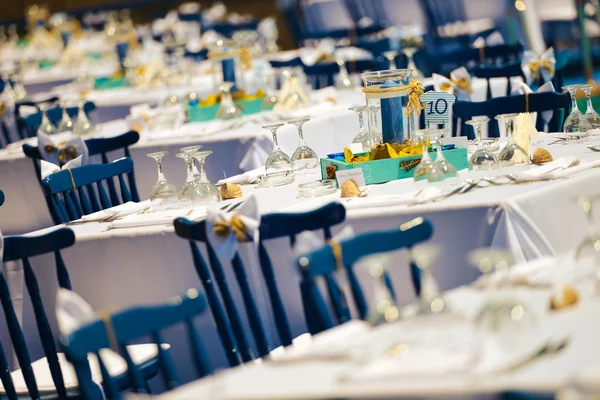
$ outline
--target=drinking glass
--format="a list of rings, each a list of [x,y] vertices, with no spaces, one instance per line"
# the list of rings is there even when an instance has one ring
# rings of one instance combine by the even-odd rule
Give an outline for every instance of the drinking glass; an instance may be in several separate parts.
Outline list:
[[[270,131],[273,137],[274,147],[272,152],[268,158],[265,165],[265,178],[263,179],[262,186],[267,187],[285,185],[294,182],[294,173],[290,157],[281,150],[278,144],[277,135],[277,130],[285,124],[279,124],[264,125],[262,129],[266,129]]]
[[[413,71],[411,75],[411,78],[417,79],[417,80],[425,78],[422,72],[417,68],[415,63],[414,60],[414,55],[418,49],[415,47],[407,47],[402,49],[403,52],[406,56],[408,60],[407,69],[411,69]]]
[[[369,133],[373,141],[373,145],[379,143],[383,143],[382,130],[380,129],[380,125],[379,118],[381,109],[380,105],[374,105],[368,105],[369,119]]]
[[[498,162],[497,158],[485,145],[482,139],[482,126],[490,121],[488,117],[480,118],[466,121],[466,124],[473,127],[477,141],[477,149],[471,157],[469,161],[469,165],[471,170],[492,170],[497,166]]]
[[[181,153],[194,153],[199,151],[203,146],[201,145],[191,145],[193,146],[188,146],[180,148]],[[200,179],[200,174],[198,170],[194,161],[194,159],[192,156],[192,166],[195,179],[196,180]]]
[[[590,130],[596,129],[600,129],[600,115],[594,110],[591,99],[591,90],[598,85],[592,84],[584,85],[580,87],[584,92],[586,96],[587,104],[587,108],[586,113],[582,116],[588,122],[590,126]]]
[[[212,154],[212,151],[203,151],[197,152],[190,153],[197,161],[200,167],[199,173],[200,173],[199,179],[195,182],[198,186],[198,193],[193,200],[194,205],[221,200],[221,195],[219,189],[212,183],[208,180],[205,169],[206,158]]]
[[[234,103],[232,98],[231,91],[232,87],[234,86],[234,82],[224,82],[219,88],[221,95],[221,101],[220,106],[217,112],[217,117],[224,120],[227,120],[240,117],[242,113],[238,106]]]
[[[289,121],[287,123],[294,125],[298,129],[299,139],[299,143],[291,158],[292,166],[295,171],[307,169],[315,169],[319,164],[319,160],[315,152],[305,143],[303,135],[303,125],[311,119],[305,118],[307,119],[301,119]]]
[[[176,157],[183,159],[185,163],[187,175],[186,180],[179,193],[179,200],[181,208],[189,208],[193,206],[194,192],[197,187],[196,182],[196,177],[194,173],[194,166],[192,152],[185,153],[180,153],[176,154]]]
[[[67,106],[68,106],[67,102],[63,101],[60,104],[62,108],[62,115],[61,120],[57,129],[57,132],[73,131],[73,122],[70,116],[67,111]]]
[[[76,122],[73,125],[73,133],[76,135],[84,135],[89,134],[95,131],[95,126],[89,119],[85,112],[84,107],[84,102],[80,100],[77,118]]]
[[[421,287],[417,311],[417,315],[438,315],[450,311],[440,292],[436,281],[432,273],[432,267],[440,257],[441,249],[439,245],[421,245],[412,249],[411,254],[412,263],[419,268],[421,276]]]
[[[175,186],[168,182],[163,172],[162,161],[163,157],[170,153],[167,151],[161,151],[159,152],[150,153],[146,156],[154,159],[158,168],[158,179],[152,190],[150,198],[153,211],[162,209],[177,208],[179,196],[175,187]]]
[[[562,87],[563,90],[567,90],[569,92],[571,99],[571,106],[572,110],[568,117],[565,119],[563,127],[563,132],[568,134],[579,133],[583,133],[587,132],[590,128],[589,123],[583,117],[583,115],[578,108],[577,103],[576,97],[576,93],[580,86],[581,85],[568,85]]]
[[[428,136],[435,130],[429,129],[423,129],[421,130],[417,130],[415,134],[421,142],[422,148],[422,156],[421,161],[415,169],[413,178],[416,184],[418,185],[427,184],[433,165],[433,161],[430,156],[428,150],[426,143]]]
[[[494,334],[502,348],[513,350],[530,346],[533,341],[537,322],[532,310],[516,297],[513,291],[505,291],[500,287],[487,290],[489,299],[477,313],[474,320],[475,324],[483,330]],[[491,282],[493,271],[497,274],[500,281],[514,261],[512,254],[508,250],[495,248],[480,248],[469,252],[468,261],[485,275],[486,282]]]
[[[20,100],[24,99],[27,95],[26,89],[25,88],[22,82],[21,77],[19,74],[17,74],[13,76],[13,92],[14,90],[16,100]]]
[[[397,51],[390,50],[383,53],[384,57],[389,61],[389,68],[387,69],[393,70],[398,69],[395,59],[396,58],[398,54]]]
[[[592,212],[592,206],[594,201],[597,201],[598,195],[594,196],[579,196],[577,199],[577,203],[582,209],[586,215],[588,222],[588,233],[581,243],[576,247],[575,258],[578,261],[587,258],[593,258],[598,265],[600,265],[600,233],[597,232]]]
[[[263,102],[261,104],[261,110],[269,110],[273,108],[277,102],[277,94],[273,90],[275,75],[273,72],[265,72],[263,79],[264,79],[265,95]]]
[[[529,155],[521,146],[517,145],[514,139],[514,118],[519,114],[503,114],[495,117],[499,122],[504,122],[507,138],[507,143],[501,151],[498,157],[498,160],[501,166],[509,166],[514,164],[519,158],[524,157],[525,163],[529,164]]]
[[[369,108],[366,106],[355,106],[348,109],[357,113],[359,121],[359,134],[354,138],[353,143],[358,143],[362,145],[362,151],[370,151],[373,145],[373,141],[368,131],[364,125],[364,121],[363,114]]]
[[[448,131],[447,129],[436,129],[431,131],[432,137],[436,144],[436,159],[431,168],[428,179],[429,183],[434,183],[444,181],[449,185],[453,185],[460,184],[459,174],[456,168],[449,162],[445,158],[442,147],[442,139],[447,135]]]
[[[344,59],[337,59],[337,63],[339,67],[339,72],[336,78],[336,88],[341,89],[346,89],[353,87],[352,79],[351,81]]]
[[[42,114],[42,118],[41,123],[38,129],[40,131],[44,133],[44,134],[51,135],[57,133],[56,127],[52,124],[47,115],[47,112],[48,104],[44,103],[39,105],[39,108]]]
[[[306,101],[299,91],[301,90],[299,82],[295,72],[288,69],[282,71],[282,76],[286,79],[281,86],[280,94],[281,96],[282,92],[285,97],[280,98],[278,102],[284,105],[285,109],[290,110],[295,110],[306,106]],[[289,89],[286,91],[285,89]]]

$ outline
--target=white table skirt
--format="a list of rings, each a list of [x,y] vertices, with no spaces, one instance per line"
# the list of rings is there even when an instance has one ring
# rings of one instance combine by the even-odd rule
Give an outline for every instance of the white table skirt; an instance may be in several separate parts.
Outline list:
[[[418,216],[428,218],[434,226],[433,242],[443,245],[444,253],[434,272],[441,289],[446,290],[470,283],[478,276],[478,272],[467,264],[465,257],[471,249],[493,245],[507,247],[524,258],[563,253],[575,247],[587,231],[584,213],[568,197],[584,192],[600,178],[600,170],[589,170],[571,179],[501,187],[482,188],[435,203],[416,206],[400,206],[348,211],[347,222],[358,232],[395,228],[404,222]],[[190,287],[201,287],[193,265],[188,244],[173,233],[172,228],[167,226],[106,230],[107,224],[90,223],[71,226],[77,237],[77,243],[63,254],[75,290],[82,294],[98,310],[159,302]],[[298,287],[298,276],[292,263],[288,240],[284,238],[267,242],[267,248],[273,261],[293,333],[297,335],[306,331]],[[295,199],[295,185],[256,191],[262,213],[300,209],[299,204],[306,201],[307,206],[318,206],[314,200]],[[276,331],[270,318],[268,302],[255,255],[245,246],[241,250],[263,316],[271,345],[277,345]],[[48,300],[47,309],[51,311],[57,285],[50,257],[39,257],[34,263],[44,298]],[[389,268],[402,304],[414,300],[405,254],[401,252],[394,259],[396,268]],[[225,359],[210,317],[199,318],[199,325],[215,366],[225,366]],[[546,245],[538,246],[539,240],[523,241],[515,232],[524,232],[531,237],[536,237],[521,218],[511,218],[515,206],[526,212],[534,227],[545,235]],[[413,183],[409,180],[371,187],[372,194],[401,192]],[[187,366],[186,348],[174,347],[175,357],[181,361],[180,372],[184,381],[195,377]],[[29,339],[34,336],[31,308],[25,301],[24,322]],[[552,151],[579,151],[584,158],[597,156],[576,146],[559,146]],[[166,340],[172,343],[182,343],[181,331],[167,331]],[[231,271],[227,267],[228,279],[234,279]],[[243,187],[246,194],[253,190]]]

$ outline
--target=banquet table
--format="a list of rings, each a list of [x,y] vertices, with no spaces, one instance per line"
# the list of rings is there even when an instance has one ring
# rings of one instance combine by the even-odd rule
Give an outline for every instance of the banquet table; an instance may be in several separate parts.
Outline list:
[[[595,192],[592,188],[600,178],[599,169],[591,169],[578,173],[570,178],[524,184],[484,187],[439,201],[415,205],[350,204],[356,201],[368,201],[387,194],[396,194],[415,190],[411,179],[370,186],[370,195],[364,199],[341,200],[347,207],[347,225],[353,226],[356,233],[381,229],[394,229],[404,222],[419,216],[429,219],[435,228],[431,242],[442,245],[444,258],[433,271],[441,290],[448,290],[472,282],[480,273],[465,262],[465,256],[471,249],[493,246],[508,248],[521,260],[535,259],[540,256],[562,254],[574,248],[586,232],[586,218],[575,202],[577,195]],[[111,229],[109,223],[69,223],[77,238],[76,245],[62,252],[75,290],[82,294],[96,310],[121,308],[133,305],[160,302],[193,286],[200,287],[187,242],[175,236],[172,224]],[[266,247],[273,261],[293,334],[298,335],[306,331],[298,287],[298,277],[292,262],[288,239],[266,241]],[[326,202],[339,200],[339,194],[310,200],[297,198],[296,184],[266,189],[243,186],[244,195],[255,193],[261,213],[308,210]],[[246,262],[250,281],[257,296],[271,345],[278,346],[273,321],[269,316],[266,291],[262,283],[255,253],[246,245],[240,247],[240,254]],[[414,300],[405,251],[394,256],[390,271],[401,305]],[[57,287],[53,269],[44,266],[51,265],[52,257],[44,256],[33,261],[43,298],[49,299],[47,309],[51,311]],[[218,367],[225,365],[225,359],[210,316],[202,316],[198,322],[213,364]],[[573,154],[584,160],[598,160],[597,155],[580,144],[548,146],[554,155]],[[28,300],[23,300],[23,322],[30,339],[33,335],[33,315]],[[12,269],[11,292],[17,305],[20,301],[20,269],[15,265]],[[181,342],[182,330],[168,330],[165,340],[172,343]],[[183,360],[184,366],[179,368],[183,382],[194,377]],[[184,350],[173,349],[176,359],[188,360]],[[315,174],[297,177],[296,183],[316,179]],[[463,172],[463,178],[476,176],[475,172]],[[234,280],[233,272],[228,270],[228,279]],[[526,166],[510,167],[518,171]],[[228,261],[222,259],[223,265],[229,265]]]
[[[57,65],[47,69],[42,70],[38,69],[27,70],[23,72],[22,80],[26,90],[29,95],[51,91],[54,87],[72,82],[82,74],[92,74],[97,77],[105,77],[113,74],[118,65],[114,62],[104,62],[95,64],[86,64],[75,66],[67,66]]]
[[[163,159],[166,177],[179,188],[185,181],[185,168],[182,160],[175,157],[181,147],[197,144],[204,145],[203,150],[210,150],[214,153],[207,159],[206,170],[208,176],[214,183],[225,176],[230,177],[263,166],[272,148],[272,139],[268,131],[261,129],[261,125],[277,122],[282,117],[271,113],[262,113],[231,122],[190,123],[177,130],[142,132],[139,143],[131,147],[131,155],[134,161],[137,186],[141,197],[148,198],[156,181],[157,173],[155,162],[145,155],[152,152],[165,150],[171,153]],[[21,149],[22,142],[17,142],[0,151],[0,168],[3,172],[0,178],[0,186],[6,194],[5,204],[0,209],[0,226],[4,234],[20,234],[52,225],[51,219],[31,161],[25,157]],[[305,139],[317,149],[322,156],[337,151],[352,142],[354,132],[358,132],[358,119],[346,108],[359,101],[362,94],[356,91],[347,92],[331,92],[339,99],[339,103],[323,102],[311,107],[283,115],[289,119],[305,117],[314,118],[305,126]],[[298,139],[297,132],[293,126],[283,126],[278,133],[281,147],[289,154],[293,153]],[[123,119],[101,124],[95,137],[107,137],[120,134],[129,130],[127,123]],[[114,158],[123,157],[120,151]],[[28,139],[35,145],[37,139]],[[99,162],[92,157],[91,162]]]

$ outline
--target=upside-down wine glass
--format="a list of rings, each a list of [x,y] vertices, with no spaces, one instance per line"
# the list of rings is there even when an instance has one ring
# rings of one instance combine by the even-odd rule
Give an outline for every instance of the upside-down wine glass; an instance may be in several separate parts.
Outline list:
[[[234,82],[224,82],[219,88],[221,95],[221,101],[220,106],[217,112],[217,117],[224,120],[227,120],[240,117],[242,113],[238,106],[234,102],[231,94],[231,90],[234,85]]]
[[[277,135],[277,130],[285,124],[280,123],[276,124],[266,125],[261,127],[270,131],[273,137],[274,147],[265,164],[265,177],[262,182],[262,186],[266,187],[286,185],[294,182],[294,173],[290,157],[281,150],[278,144]]]
[[[303,135],[303,125],[311,119],[306,118],[296,120],[288,121],[289,124],[293,125],[297,128],[299,137],[299,143],[291,158],[292,166],[295,171],[304,170],[308,170],[316,168],[319,164],[319,160],[315,152],[310,147],[306,145]]]
[[[529,155],[524,149],[515,142],[514,137],[514,118],[519,114],[502,114],[495,117],[498,121],[504,123],[507,137],[507,143],[501,151],[498,157],[498,161],[502,167],[512,165],[519,161],[520,158],[524,159],[527,165],[529,162]]]
[[[593,88],[597,86],[595,83],[591,84],[584,85],[580,87],[584,92],[586,96],[587,107],[586,112],[583,117],[589,124],[591,130],[600,128],[600,116],[594,109],[592,103],[591,96],[591,92]]]
[[[600,265],[600,235],[596,229],[592,211],[593,202],[598,200],[598,195],[594,196],[579,196],[577,199],[577,203],[582,209],[586,215],[588,223],[588,231],[586,236],[576,248],[575,259],[579,261],[585,258],[594,258],[596,264]]]
[[[76,135],[84,135],[89,134],[95,131],[95,126],[90,120],[86,114],[84,108],[84,101],[79,101],[79,107],[76,121],[73,125],[73,133]]]
[[[489,123],[489,118],[485,117],[482,118],[474,119],[464,122],[473,127],[477,141],[477,148],[469,160],[469,167],[473,170],[485,170],[485,171],[494,169],[498,163],[497,157],[490,151],[486,147],[482,139],[482,125]]]
[[[353,139],[353,143],[361,144],[362,148],[362,151],[366,152],[371,150],[373,143],[372,139],[368,131],[364,125],[364,117],[363,119],[364,112],[369,108],[366,106],[355,106],[348,109],[357,113],[359,121],[359,132],[357,136]]]
[[[421,287],[418,306],[416,314],[421,316],[426,315],[437,315],[450,312],[447,304],[441,294],[432,272],[432,267],[440,257],[441,249],[439,245],[421,245],[413,248],[411,252],[411,259],[415,266],[419,269],[421,278]]]
[[[337,63],[339,67],[339,71],[338,75],[336,79],[336,88],[341,89],[348,89],[354,87],[348,71],[344,60],[338,58]]]
[[[203,146],[201,145],[191,145],[193,146],[188,146],[180,148],[181,153],[194,153],[199,151]],[[196,163],[193,161],[195,160],[192,156],[192,166],[194,174],[195,180],[197,180],[200,178],[200,174],[198,168],[197,170]]]
[[[414,55],[418,49],[415,47],[407,47],[402,49],[403,54],[406,55],[407,59],[408,59],[407,68],[413,71],[410,78],[419,80],[424,78],[423,73],[417,68],[415,63],[414,60]]]
[[[395,61],[396,58],[399,52],[391,50],[383,53],[384,57],[389,61],[389,70],[394,70],[398,69],[397,65]]]
[[[41,123],[38,129],[40,131],[44,133],[44,134],[51,135],[57,133],[56,127],[52,124],[48,117],[47,112],[48,104],[44,103],[43,103],[39,105],[39,108],[42,114],[42,118]]]
[[[150,197],[152,210],[155,211],[162,209],[177,208],[179,196],[175,187],[175,186],[168,182],[163,172],[162,158],[170,152],[166,151],[161,151],[159,152],[150,153],[146,156],[155,160],[158,170],[158,178],[156,183],[152,189],[151,195]]]
[[[430,156],[428,150],[426,142],[428,137],[435,130],[431,129],[421,129],[423,130],[418,130],[414,133],[419,139],[421,143],[422,149],[422,154],[421,161],[415,169],[413,178],[416,185],[421,186],[427,184],[433,165],[433,161]]]
[[[578,108],[576,97],[576,93],[580,85],[569,85],[561,87],[563,90],[567,90],[569,92],[571,99],[571,112],[564,122],[563,128],[563,132],[568,134],[579,133],[586,133],[589,129],[589,124],[583,117],[583,115]]]
[[[196,199],[193,200],[195,205],[208,202],[219,201],[221,200],[221,195],[219,190],[216,185],[210,182],[206,175],[205,168],[206,158],[212,154],[212,151],[203,151],[197,152],[190,153],[197,161],[200,167],[199,171],[200,173],[200,178],[195,182],[199,187],[199,194]]]
[[[73,131],[73,122],[70,116],[67,111],[67,109],[68,105],[66,101],[61,101],[60,105],[62,108],[62,115],[60,123],[57,129],[57,132]]]
[[[188,152],[189,153],[180,153],[176,154],[176,157],[183,159],[185,163],[186,167],[186,180],[179,193],[180,208],[189,208],[193,206],[194,195],[194,191],[196,186],[196,178],[194,174],[193,158],[192,153]]]
[[[436,143],[436,159],[432,166],[428,179],[429,183],[434,183],[443,181],[450,186],[460,184],[460,178],[457,170],[451,163],[447,161],[443,153],[442,140],[448,133],[448,129],[437,129],[432,131],[432,136],[431,136]]]

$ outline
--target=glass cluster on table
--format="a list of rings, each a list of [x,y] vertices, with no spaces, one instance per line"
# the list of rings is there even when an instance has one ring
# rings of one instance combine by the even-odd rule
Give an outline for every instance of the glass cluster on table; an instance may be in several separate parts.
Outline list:
[[[562,89],[567,91],[570,95],[571,99],[571,112],[564,122],[563,129],[564,133],[570,136],[580,137],[585,136],[592,130],[600,129],[600,117],[594,109],[592,104],[591,95],[592,89],[597,86],[594,82],[593,84],[573,85],[562,86]],[[578,108],[576,94],[578,90],[581,90],[585,93],[587,106],[584,114]]]
[[[277,136],[277,130],[285,124],[281,123],[263,126],[263,128],[269,130],[273,136],[274,147],[272,152],[265,163],[265,174],[261,184],[262,187],[270,187],[286,185],[294,182],[294,177],[296,173],[313,170],[319,166],[319,159],[314,150],[307,145],[304,139],[303,130],[303,125],[311,119],[306,118],[302,119],[288,121],[289,124],[293,125],[297,128],[299,137],[298,145],[291,158],[280,148]]]
[[[62,132],[71,131],[76,135],[88,135],[94,133],[96,130],[96,126],[89,118],[86,113],[84,108],[85,102],[80,100],[77,104],[78,110],[76,119],[73,121],[66,109],[73,105],[66,101],[62,101],[60,105],[62,109],[62,116],[58,126],[55,126],[48,117],[47,112],[51,105],[47,103],[43,103],[38,106],[42,115],[41,123],[38,130],[48,135]]]
[[[422,157],[420,162],[414,171],[414,182],[419,186],[428,183],[438,185],[450,186],[459,184],[460,180],[458,172],[451,163],[447,161],[443,153],[442,140],[448,133],[448,129],[423,129],[415,132],[415,134],[422,145]],[[428,140],[436,145],[436,157],[435,162],[429,154],[429,149],[427,145]]]
[[[177,208],[191,208],[199,206],[215,201],[221,201],[221,196],[219,190],[215,185],[208,180],[205,171],[206,158],[213,153],[210,151],[198,151],[203,147],[200,145],[195,145],[181,148],[179,153],[176,156],[184,161],[187,173],[186,180],[180,191],[172,184],[165,177],[162,164],[163,157],[170,153],[167,151],[163,151],[146,154],[147,156],[155,160],[158,168],[158,179],[152,190],[150,198],[153,211],[164,209]],[[195,166],[197,161],[199,169]]]

